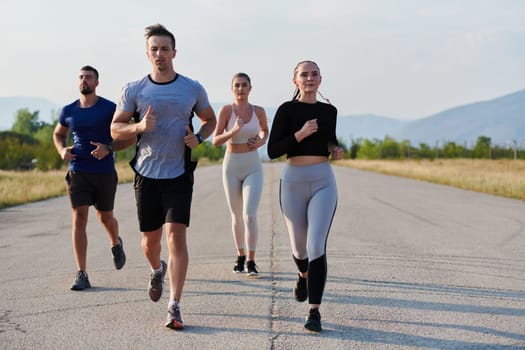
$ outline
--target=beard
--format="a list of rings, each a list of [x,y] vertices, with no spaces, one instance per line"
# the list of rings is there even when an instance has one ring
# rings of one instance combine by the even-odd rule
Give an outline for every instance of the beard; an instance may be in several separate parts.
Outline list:
[[[80,92],[81,94],[86,95],[92,94],[95,91],[92,88],[86,85],[85,85],[81,87]]]

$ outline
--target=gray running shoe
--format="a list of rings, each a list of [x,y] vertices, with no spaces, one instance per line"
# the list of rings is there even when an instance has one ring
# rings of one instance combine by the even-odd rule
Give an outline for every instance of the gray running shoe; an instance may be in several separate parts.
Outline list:
[[[77,291],[86,289],[91,287],[88,277],[87,273],[83,271],[78,271],[74,282],[70,289],[73,290]]]
[[[298,280],[295,288],[294,289],[294,297],[296,301],[300,302],[304,302],[308,297],[307,282],[307,278],[303,278],[298,273]]]
[[[163,290],[163,286],[165,274],[166,274],[167,266],[166,262],[161,260],[161,268],[162,268],[161,272],[157,272],[151,273],[151,277],[150,282],[148,288],[148,294],[150,298],[153,302],[157,302],[161,298]]]
[[[237,256],[237,259],[233,268],[233,272],[236,273],[242,273],[245,271],[244,268],[246,257],[245,255],[241,256]]]
[[[117,270],[121,269],[125,264],[126,262],[126,256],[123,247],[123,243],[121,238],[119,235],[118,239],[119,241],[119,245],[112,247],[111,250],[113,255],[113,259],[114,265]]]
[[[165,327],[170,328],[176,330],[180,330],[184,329],[184,325],[181,316],[180,309],[179,305],[175,304],[168,308],[167,323],[166,321]]]
[[[247,261],[247,276],[252,277],[258,277],[257,265],[256,265],[254,261]]]
[[[322,331],[321,322],[321,317],[318,309],[316,308],[314,309],[310,309],[309,311],[309,315],[304,326],[307,329],[314,332],[320,332]]]

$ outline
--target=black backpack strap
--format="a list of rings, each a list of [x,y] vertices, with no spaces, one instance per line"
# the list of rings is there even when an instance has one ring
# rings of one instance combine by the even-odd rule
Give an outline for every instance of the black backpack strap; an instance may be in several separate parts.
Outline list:
[[[133,171],[135,171],[134,165],[135,165],[137,158],[138,150],[141,134],[138,134],[137,137],[135,149],[135,154],[133,158],[131,159],[129,163]],[[137,111],[136,110],[132,116],[132,118],[136,124],[137,123],[140,121],[140,113]]]
[[[197,166],[198,161],[193,161],[191,155],[192,157],[192,149],[186,145],[185,144],[184,159],[185,173],[193,173]],[[189,127],[193,134],[194,130],[194,129],[192,121],[194,116],[195,116],[195,106],[194,106],[191,112],[191,114],[189,118]]]

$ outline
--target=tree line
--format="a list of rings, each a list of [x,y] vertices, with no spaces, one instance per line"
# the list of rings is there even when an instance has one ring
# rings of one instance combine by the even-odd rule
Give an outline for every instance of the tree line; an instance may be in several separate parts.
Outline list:
[[[431,146],[425,143],[420,143],[416,146],[411,144],[407,139],[400,142],[386,135],[383,139],[372,139],[374,140],[362,139],[352,140],[348,151],[345,150],[345,157],[353,159],[429,159],[445,158],[449,159],[456,158],[489,159],[525,159],[525,151],[518,149],[518,141],[514,141],[514,147],[506,147],[491,143],[491,137],[483,136],[478,137],[474,146],[470,148],[466,144],[459,144],[451,141],[445,142]]]
[[[47,170],[60,169],[66,166],[66,162],[61,159],[57,152],[53,142],[53,133],[58,121],[58,117],[53,117],[51,123],[47,123],[39,120],[39,111],[30,112],[27,108],[18,109],[12,128],[8,131],[0,131],[0,169],[5,170],[25,170],[36,169],[45,171]],[[218,148],[209,142],[203,142],[200,146],[193,150],[192,154],[195,159],[207,158],[212,161],[217,161],[223,158],[225,147]],[[115,155],[117,161],[130,161],[134,156],[136,151],[134,147],[130,147],[126,149],[116,152]],[[67,142],[71,145],[71,139]]]
[[[516,159],[525,159],[525,151],[519,150],[516,142],[514,147],[504,147],[492,144],[489,136],[479,136],[476,143],[472,148],[452,142],[444,142],[440,147],[437,143],[434,147],[424,143],[414,146],[408,140],[398,141],[386,135],[383,139],[361,139],[351,140],[348,146],[343,140],[339,141],[345,152],[345,158],[356,159],[432,159],[441,158]],[[59,169],[65,166],[65,162],[60,158],[54,146],[52,134],[58,121],[55,116],[50,124],[39,120],[39,111],[30,112],[26,107],[18,110],[11,130],[0,132],[0,169],[7,170],[28,170],[32,169],[45,170]],[[219,161],[224,155],[225,147],[215,147],[211,142],[205,141],[200,146],[193,150],[193,158],[198,159],[205,158],[211,161]],[[116,152],[116,161],[128,161],[135,155],[135,147],[130,148]]]

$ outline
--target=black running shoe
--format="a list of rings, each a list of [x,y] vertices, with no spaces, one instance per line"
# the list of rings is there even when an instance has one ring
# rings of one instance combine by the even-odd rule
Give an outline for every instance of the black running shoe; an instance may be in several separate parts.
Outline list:
[[[165,325],[165,327],[170,328],[176,330],[180,330],[184,329],[184,325],[181,316],[180,309],[179,305],[175,304],[168,308],[168,312],[167,321]]]
[[[318,309],[314,308],[309,310],[309,315],[304,326],[307,329],[314,332],[320,332],[322,331],[321,322],[321,317]]]
[[[296,301],[300,302],[304,302],[308,297],[307,282],[307,278],[303,278],[298,273],[298,280],[295,288],[294,289],[294,297]]]
[[[126,262],[126,256],[123,247],[123,243],[121,237],[119,236],[118,238],[119,244],[111,248],[112,253],[113,255],[113,259],[114,265],[117,270],[121,269],[125,264]]]
[[[233,272],[236,273],[241,273],[245,272],[244,268],[246,257],[245,255],[241,256],[237,256],[237,259],[233,268]]]
[[[155,272],[151,273],[151,277],[150,282],[148,288],[148,294],[151,300],[156,302],[162,297],[164,279],[167,269],[167,264],[161,260],[161,266],[162,270],[159,272]]]
[[[86,289],[91,287],[88,277],[87,273],[83,271],[78,271],[74,282],[70,289],[73,290],[77,291]]]
[[[247,261],[246,266],[247,264],[247,276],[252,277],[258,277],[257,265],[256,265],[254,261]]]

